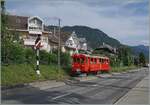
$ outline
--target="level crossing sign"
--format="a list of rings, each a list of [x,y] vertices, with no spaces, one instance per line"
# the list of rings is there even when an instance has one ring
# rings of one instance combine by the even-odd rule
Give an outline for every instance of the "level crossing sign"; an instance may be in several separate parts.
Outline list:
[[[37,61],[36,66],[36,72],[39,76],[40,75],[39,64],[39,50],[41,46],[42,48],[41,41],[41,37],[40,36],[42,35],[38,35],[38,36],[35,42],[34,48],[36,51],[36,61],[37,59],[36,63]]]
[[[41,44],[41,39],[39,34],[35,42],[34,49],[38,49],[43,46]]]

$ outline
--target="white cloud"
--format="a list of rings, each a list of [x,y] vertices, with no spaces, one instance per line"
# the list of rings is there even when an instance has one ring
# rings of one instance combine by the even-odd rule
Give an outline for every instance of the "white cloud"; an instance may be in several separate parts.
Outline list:
[[[147,46],[149,46],[150,42],[149,44],[149,40],[141,40],[141,44],[142,43]]]
[[[49,1],[42,1],[44,2],[38,1],[39,2],[34,1],[30,2],[28,1],[21,4],[18,4],[18,6],[12,7],[8,7],[9,12],[14,12],[19,15],[27,15],[31,16],[33,15],[37,15],[45,19],[46,23],[51,24],[57,24],[56,21],[52,21],[49,17],[60,17],[62,20],[62,25],[84,25],[99,29],[103,31],[109,35],[110,36],[118,39],[123,43],[129,44],[133,44],[133,40],[135,41],[134,44],[144,44],[144,42],[140,40],[146,40],[149,34],[148,17],[149,16],[136,16],[134,15],[135,9],[128,10],[128,9],[124,10],[122,6],[135,3],[140,3],[143,1],[141,0],[113,0],[113,2],[108,2],[104,0],[91,1],[83,0],[81,4],[81,1],[65,1],[60,0],[56,1],[51,0]],[[13,4],[16,5],[16,2]],[[93,4],[89,3],[93,2]]]

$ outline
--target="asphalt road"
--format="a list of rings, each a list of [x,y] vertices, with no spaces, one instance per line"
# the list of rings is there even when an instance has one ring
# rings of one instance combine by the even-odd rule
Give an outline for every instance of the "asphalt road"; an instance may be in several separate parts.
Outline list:
[[[116,102],[123,96],[138,83],[145,77],[148,75],[148,69],[141,69],[143,70],[131,72],[118,74],[114,74],[110,77],[106,77],[95,79],[97,80],[93,80],[78,82],[66,82],[66,85],[55,88],[51,88],[43,90],[41,90],[38,88],[32,88],[34,87],[18,89],[16,90],[2,91],[2,98],[1,102],[4,103],[11,103],[15,104],[19,103],[28,104],[51,104],[49,103],[56,104],[60,103],[63,104],[65,103],[70,104],[113,104]]]

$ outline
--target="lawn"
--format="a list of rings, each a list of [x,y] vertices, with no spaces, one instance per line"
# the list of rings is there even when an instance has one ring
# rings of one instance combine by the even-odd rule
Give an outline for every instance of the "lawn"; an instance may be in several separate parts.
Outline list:
[[[69,77],[66,72],[66,71],[62,69],[61,68],[58,72],[57,65],[40,65],[41,76],[40,77],[36,74],[35,69],[36,68],[28,64],[16,64],[18,65],[14,65],[2,66],[1,69],[1,85],[3,86],[7,86],[19,84],[32,82],[36,81],[53,80],[63,80]]]
[[[111,72],[122,72],[127,71],[138,68],[139,67],[132,65],[134,66],[125,66],[115,67],[111,67]]]
[[[69,68],[61,69],[58,71],[57,65],[40,65],[41,76],[40,77],[36,74],[35,70],[35,66],[27,64],[16,64],[18,65],[14,65],[2,66],[1,69],[1,85],[4,86],[11,86],[20,84],[33,82],[36,81],[53,80],[63,80],[69,78],[68,72],[69,73],[71,69]],[[132,69],[136,69],[138,67],[134,66],[125,66],[123,67],[111,67],[111,72],[120,72],[127,71]]]

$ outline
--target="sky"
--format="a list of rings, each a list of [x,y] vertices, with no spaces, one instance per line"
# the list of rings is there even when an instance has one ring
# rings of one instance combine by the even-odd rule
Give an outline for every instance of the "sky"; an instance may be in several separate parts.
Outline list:
[[[14,15],[29,16],[37,16],[41,17],[46,25],[57,25],[58,23],[56,19],[55,20],[56,17],[61,19],[61,26],[66,26],[81,25],[88,26],[92,28],[96,28],[99,29],[105,33],[109,36],[114,38],[118,40],[122,43],[124,44],[133,46],[138,45],[149,45],[149,0],[7,0],[6,3],[6,11],[10,14]]]

